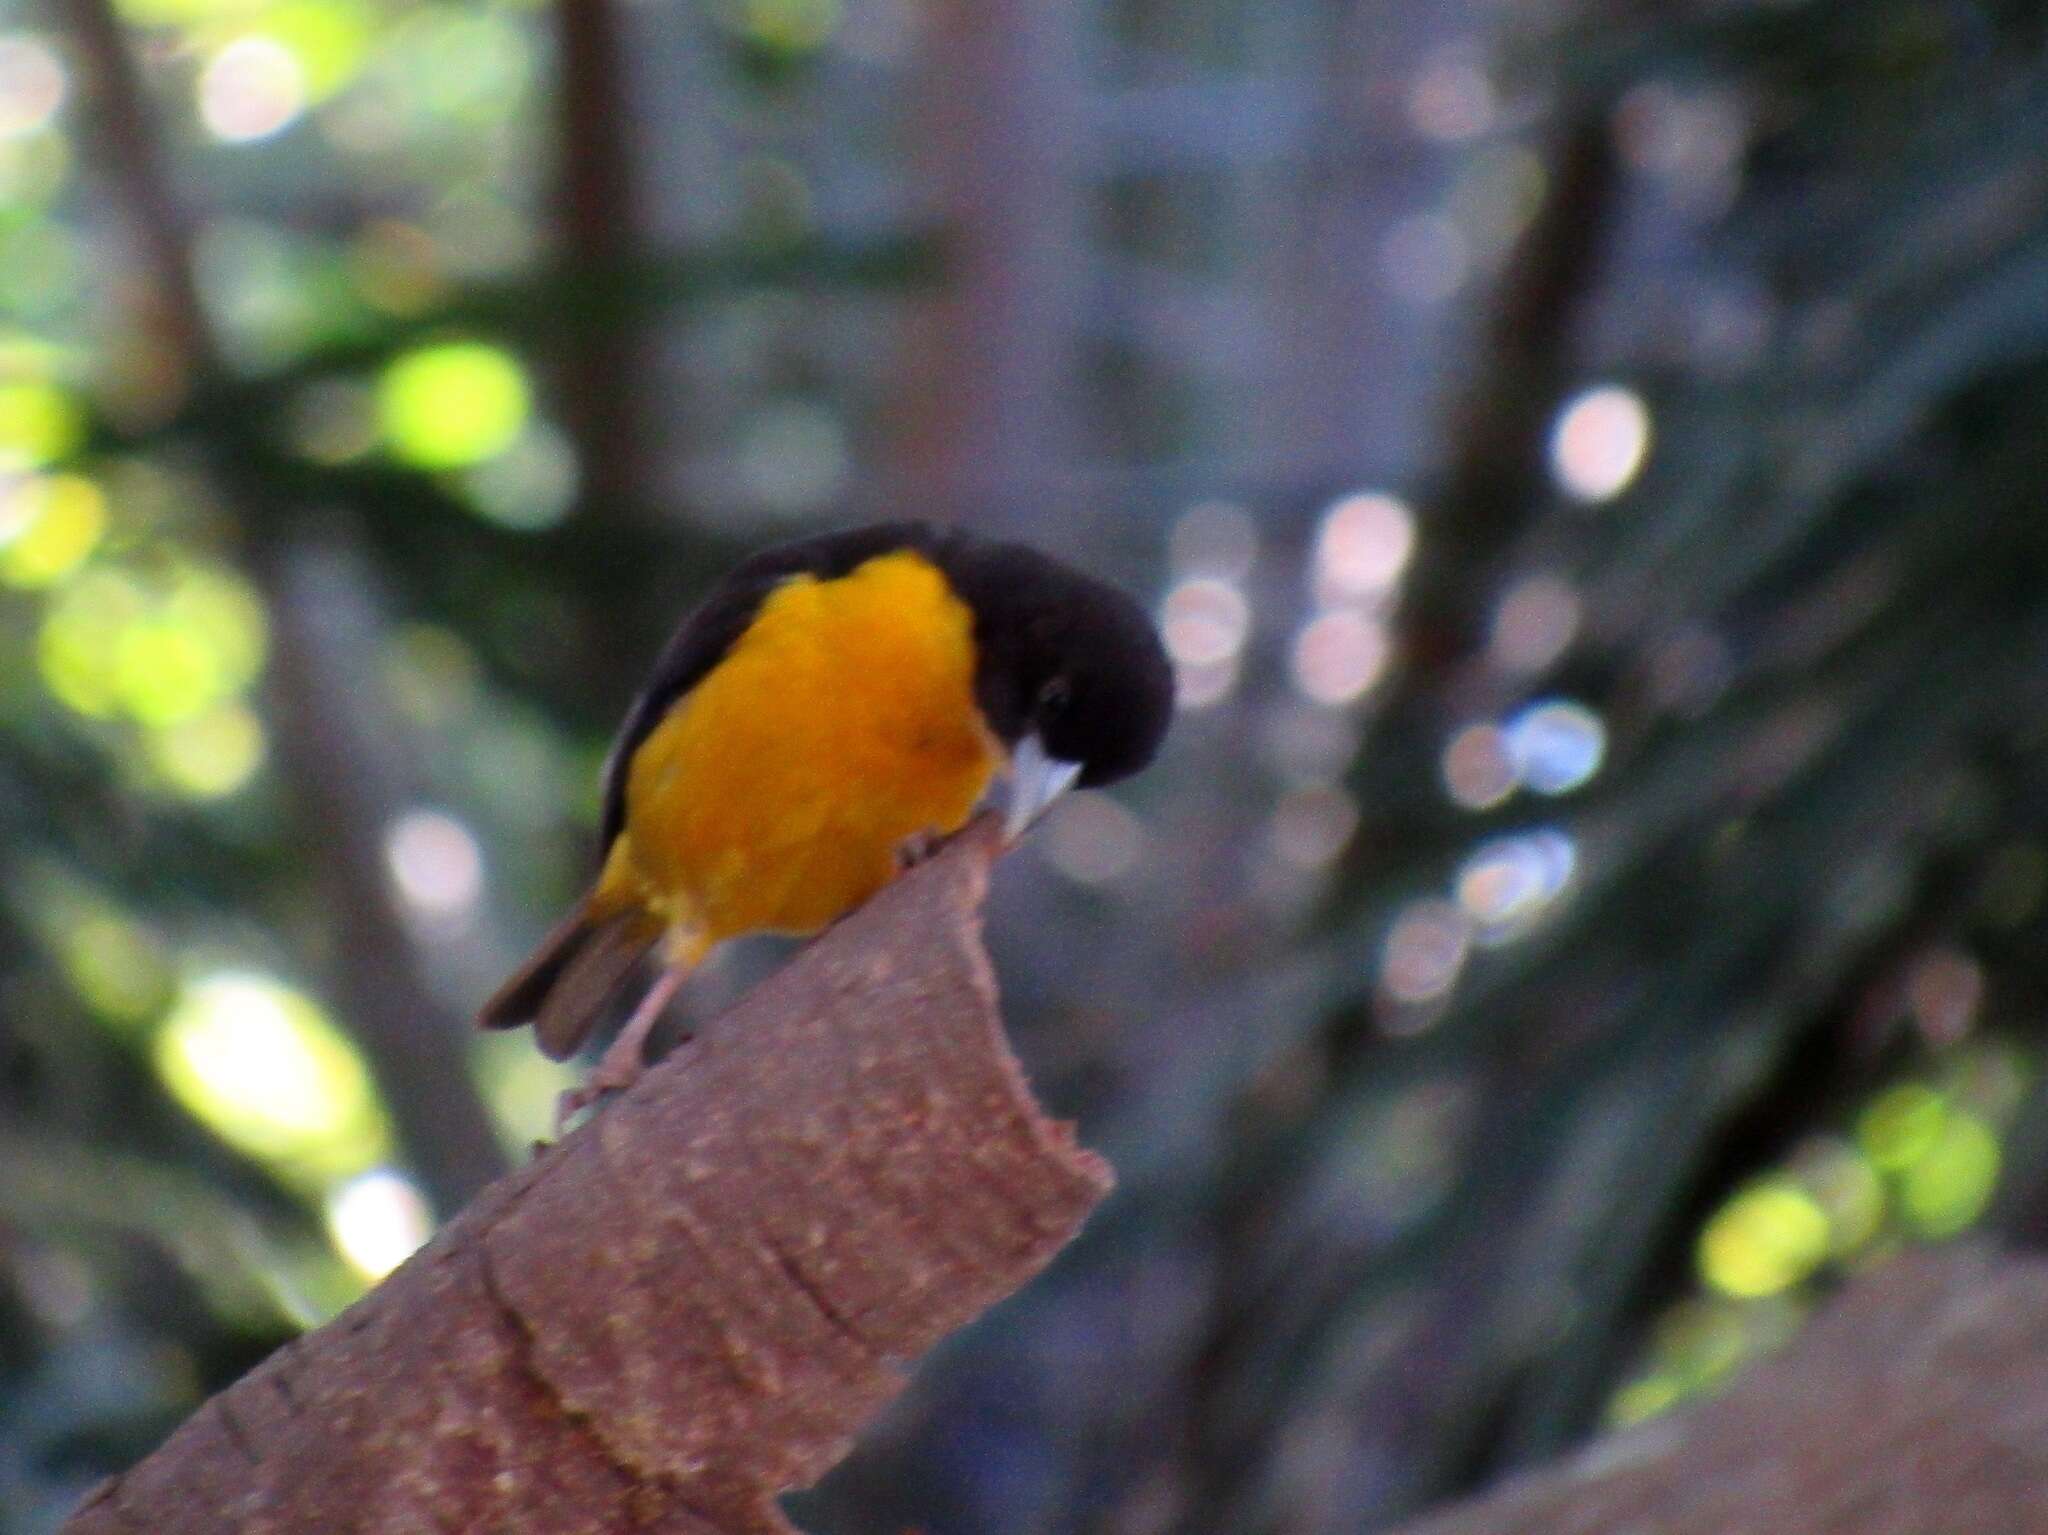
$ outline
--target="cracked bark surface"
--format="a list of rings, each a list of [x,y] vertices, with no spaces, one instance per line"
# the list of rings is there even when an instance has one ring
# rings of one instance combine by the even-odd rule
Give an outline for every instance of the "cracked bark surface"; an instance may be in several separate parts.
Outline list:
[[[813,1481],[845,1453],[859,1428],[902,1388],[905,1368],[936,1341],[1023,1284],[1069,1239],[1110,1186],[1109,1170],[1039,1110],[1003,1038],[992,973],[979,939],[979,909],[998,843],[984,823],[887,888],[538,1160],[496,1183],[412,1260],[337,1320],[289,1345],[203,1408],[146,1461],[98,1489],[65,1527],[68,1535],[147,1528],[155,1535],[194,1531],[672,1531],[682,1535],[766,1535],[790,1529],[774,1498]]]
[[[1784,1353],[1748,1371],[1728,1395],[1602,1441],[1563,1465],[1522,1479],[1492,1496],[1403,1528],[1401,1535],[1896,1535],[2040,1535],[2048,1531],[2048,1261],[1974,1249],[1921,1252],[1891,1260],[1854,1282]]]

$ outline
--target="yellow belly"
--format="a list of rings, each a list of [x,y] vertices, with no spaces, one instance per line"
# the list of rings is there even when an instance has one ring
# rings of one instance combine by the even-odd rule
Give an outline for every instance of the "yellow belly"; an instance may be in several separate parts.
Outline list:
[[[895,875],[899,847],[913,836],[957,830],[985,791],[1002,757],[973,700],[972,615],[931,565],[912,552],[875,558],[837,580],[797,577],[771,594],[729,655],[684,696],[636,751],[628,772],[624,831],[611,849],[596,898],[601,909],[641,904],[671,929],[671,949],[684,952],[749,932],[811,933],[859,904]]]

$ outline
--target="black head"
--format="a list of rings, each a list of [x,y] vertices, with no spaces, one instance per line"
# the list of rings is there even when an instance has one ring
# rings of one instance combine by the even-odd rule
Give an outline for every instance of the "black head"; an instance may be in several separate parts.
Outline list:
[[[1174,691],[1173,673],[1148,614],[1128,595],[1026,546],[960,538],[939,556],[948,576],[976,614],[977,700],[991,728],[1008,748],[1035,734],[1049,757],[1080,765],[1080,785],[1108,784],[1135,773],[1151,762],[1171,721]]]

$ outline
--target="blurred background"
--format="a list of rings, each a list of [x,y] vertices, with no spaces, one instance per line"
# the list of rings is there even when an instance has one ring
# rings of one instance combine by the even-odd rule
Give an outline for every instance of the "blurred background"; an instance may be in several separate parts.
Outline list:
[[[0,15],[0,1533],[36,1533],[271,1348],[347,1304],[544,1130],[564,1071],[465,1020],[588,874],[605,738],[666,630],[722,567],[760,543],[872,515],[925,514],[1031,540],[1119,579],[1153,605],[1179,671],[1182,713],[1165,760],[1126,790],[1074,797],[1004,869],[990,929],[1019,1049],[1049,1102],[1118,1164],[1121,1191],[1042,1281],[940,1352],[853,1459],[796,1509],[818,1531],[1273,1535],[1374,1528],[1712,1388],[1785,1339],[1845,1272],[1971,1229],[2048,1236],[2048,711],[2048,16],[1999,0],[1717,0],[1689,5],[1283,0],[3,0]],[[689,1007],[715,1010],[776,956],[741,949],[696,983]]]

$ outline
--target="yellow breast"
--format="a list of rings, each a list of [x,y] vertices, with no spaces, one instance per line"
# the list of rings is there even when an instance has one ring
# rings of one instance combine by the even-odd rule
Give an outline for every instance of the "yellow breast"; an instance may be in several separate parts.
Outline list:
[[[684,696],[636,751],[627,774],[625,830],[612,848],[597,894],[600,905],[643,904],[670,927],[677,947],[695,947],[753,931],[813,932],[859,904],[893,876],[900,844],[921,833],[948,833],[963,824],[1003,759],[974,702],[972,615],[935,568],[914,552],[902,551],[872,559],[841,579],[794,578],[771,594],[730,653]]]

